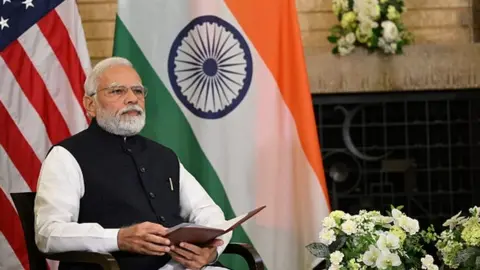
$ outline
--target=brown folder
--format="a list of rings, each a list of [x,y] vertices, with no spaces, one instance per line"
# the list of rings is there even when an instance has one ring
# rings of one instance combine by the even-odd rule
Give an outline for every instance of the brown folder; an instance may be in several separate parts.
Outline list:
[[[233,230],[240,225],[255,215],[267,206],[262,206],[247,213],[237,217],[229,220],[221,224],[209,227],[190,223],[183,223],[168,229],[165,237],[169,239],[173,245],[177,245],[183,242],[189,243],[200,246],[204,245],[208,243],[216,238]]]

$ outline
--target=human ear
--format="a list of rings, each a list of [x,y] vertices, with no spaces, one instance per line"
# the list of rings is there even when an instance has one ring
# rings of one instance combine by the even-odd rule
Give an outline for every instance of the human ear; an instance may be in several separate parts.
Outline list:
[[[96,115],[96,104],[93,97],[85,96],[83,98],[83,104],[86,111],[88,117],[91,118],[95,117]]]

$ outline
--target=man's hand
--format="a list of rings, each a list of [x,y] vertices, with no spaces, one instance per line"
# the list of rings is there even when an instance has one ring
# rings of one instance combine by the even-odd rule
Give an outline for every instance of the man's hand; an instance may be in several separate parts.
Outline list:
[[[163,237],[165,234],[167,229],[161,225],[149,222],[146,222],[120,229],[118,235],[118,245],[120,250],[143,254],[150,255],[156,255],[161,256],[170,251],[170,241]]]
[[[217,255],[217,247],[223,245],[223,241],[219,239],[216,239],[204,247],[199,247],[192,244],[182,242],[179,247],[177,246],[172,246],[170,254],[174,260],[186,267],[193,270],[199,270],[204,266],[209,264],[213,262]]]

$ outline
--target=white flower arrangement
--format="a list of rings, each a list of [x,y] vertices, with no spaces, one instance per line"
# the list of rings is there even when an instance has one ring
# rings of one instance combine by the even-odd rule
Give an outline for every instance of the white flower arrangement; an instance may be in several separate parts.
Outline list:
[[[423,246],[434,241],[435,234],[432,226],[426,231],[420,231],[418,221],[407,216],[397,208],[393,208],[389,216],[383,216],[377,211],[371,211],[361,210],[356,216],[340,211],[333,211],[323,221],[323,228],[320,232],[318,241],[310,244],[306,248],[316,257],[324,261],[326,269],[332,270],[336,269],[340,270],[349,269],[357,270],[362,269],[416,269],[439,270],[438,266],[434,264],[433,257],[427,254]]]
[[[461,212],[447,220],[443,225],[448,228],[441,232],[437,242],[436,246],[440,254],[441,259],[448,268],[453,269],[480,269],[480,208],[476,206],[468,210],[471,215],[467,217],[461,216]]]
[[[401,16],[406,10],[403,0],[333,0],[333,11],[340,23],[334,26],[330,30],[331,34],[328,38],[329,42],[336,44],[332,52],[343,56],[349,54],[357,47],[366,47],[371,53],[379,49],[387,54],[399,54],[403,53],[403,46],[413,43],[413,35],[407,31],[401,20]]]

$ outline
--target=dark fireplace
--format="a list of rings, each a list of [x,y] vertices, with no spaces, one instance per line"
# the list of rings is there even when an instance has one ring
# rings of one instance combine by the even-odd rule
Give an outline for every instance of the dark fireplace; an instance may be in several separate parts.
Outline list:
[[[403,205],[405,213],[419,220],[422,226],[432,222],[439,230],[443,221],[460,211],[468,212],[468,208],[480,202],[480,187],[476,183],[480,178],[480,93],[475,90],[464,90],[448,91],[403,92],[370,94],[363,93],[349,94],[313,95],[314,108],[332,208],[356,213],[359,209],[389,210],[390,205]]]

